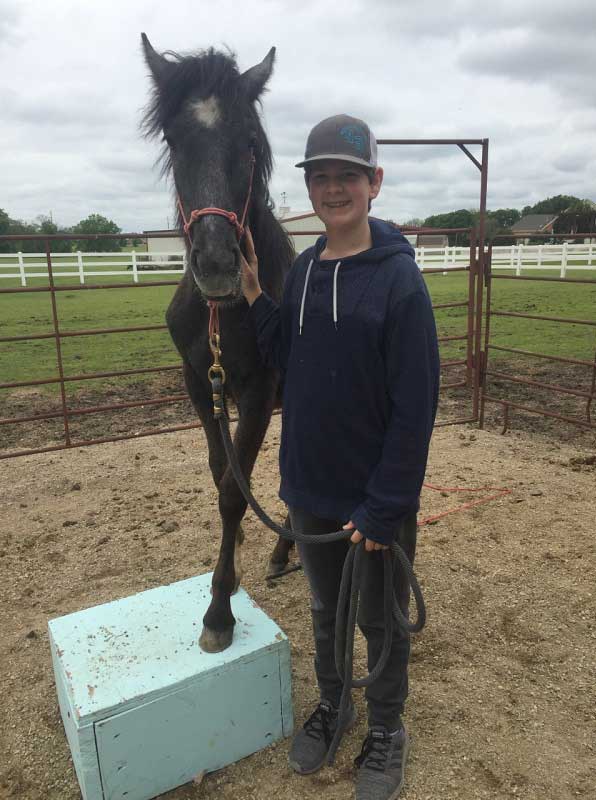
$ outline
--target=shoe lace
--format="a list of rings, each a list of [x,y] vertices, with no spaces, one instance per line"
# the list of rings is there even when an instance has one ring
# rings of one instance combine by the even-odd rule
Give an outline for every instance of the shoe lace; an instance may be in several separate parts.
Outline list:
[[[380,731],[373,731],[369,733],[364,741],[360,755],[356,758],[354,763],[358,767],[364,766],[369,769],[380,771],[384,771],[386,766],[387,757],[391,746],[391,737],[387,734]]]
[[[337,712],[330,706],[324,703],[320,703],[312,714],[306,721],[303,726],[307,736],[317,740],[324,739],[326,746],[330,744],[333,737],[333,731],[331,727],[337,716]]]

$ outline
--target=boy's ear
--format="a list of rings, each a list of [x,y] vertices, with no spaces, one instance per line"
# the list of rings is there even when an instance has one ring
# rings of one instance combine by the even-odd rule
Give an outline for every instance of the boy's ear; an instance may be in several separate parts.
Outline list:
[[[380,167],[376,167],[374,175],[370,182],[370,186],[369,195],[370,199],[375,199],[378,195],[380,191],[384,175],[384,170]]]

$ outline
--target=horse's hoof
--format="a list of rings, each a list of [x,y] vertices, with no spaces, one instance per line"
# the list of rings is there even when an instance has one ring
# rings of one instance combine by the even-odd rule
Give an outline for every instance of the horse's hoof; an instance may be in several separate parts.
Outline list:
[[[212,630],[204,626],[199,641],[199,645],[202,650],[209,653],[215,653],[220,652],[228,648],[232,642],[234,627],[227,628],[222,631],[218,631]]]
[[[278,575],[282,573],[286,570],[288,566],[288,562],[280,562],[270,561],[267,569],[266,576],[267,577]]]

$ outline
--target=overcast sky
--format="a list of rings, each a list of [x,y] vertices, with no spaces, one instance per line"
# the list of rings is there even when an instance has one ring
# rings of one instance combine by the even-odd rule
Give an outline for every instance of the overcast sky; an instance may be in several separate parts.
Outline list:
[[[277,47],[276,65],[262,109],[276,164],[270,193],[278,206],[284,191],[293,212],[309,210],[300,170],[295,169],[310,128],[326,115],[344,112],[366,119],[379,138],[490,138],[488,208],[523,206],[558,193],[596,200],[596,2],[592,0],[493,0],[489,7],[472,0],[297,0],[178,0],[174,3],[146,0],[0,0],[0,205],[13,217],[29,220],[51,211],[57,223],[70,226],[93,212],[105,214],[127,231],[160,228],[173,218],[171,188],[154,166],[158,144],[144,141],[139,132],[140,113],[148,98],[149,80],[141,54],[140,33],[146,31],[155,49],[183,51],[228,46],[236,53],[241,72],[263,59],[272,44]],[[479,172],[457,148],[387,147],[380,148],[379,162],[385,167],[385,183],[373,211],[400,221],[459,208],[479,207]]]

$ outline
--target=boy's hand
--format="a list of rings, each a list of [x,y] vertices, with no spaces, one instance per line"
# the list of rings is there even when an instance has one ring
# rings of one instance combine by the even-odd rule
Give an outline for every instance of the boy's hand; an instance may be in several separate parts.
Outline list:
[[[350,539],[351,542],[357,544],[365,538],[355,527],[354,523],[350,520],[347,524],[343,526],[343,530],[355,530]],[[365,549],[369,552],[379,550],[384,550],[388,549],[388,545],[384,545],[369,539],[365,539]]]
[[[246,254],[246,259],[241,250],[240,254],[241,278],[241,290],[250,306],[252,305],[262,292],[259,282],[258,273],[258,260],[254,248],[254,244],[250,230],[247,226],[245,230]]]

